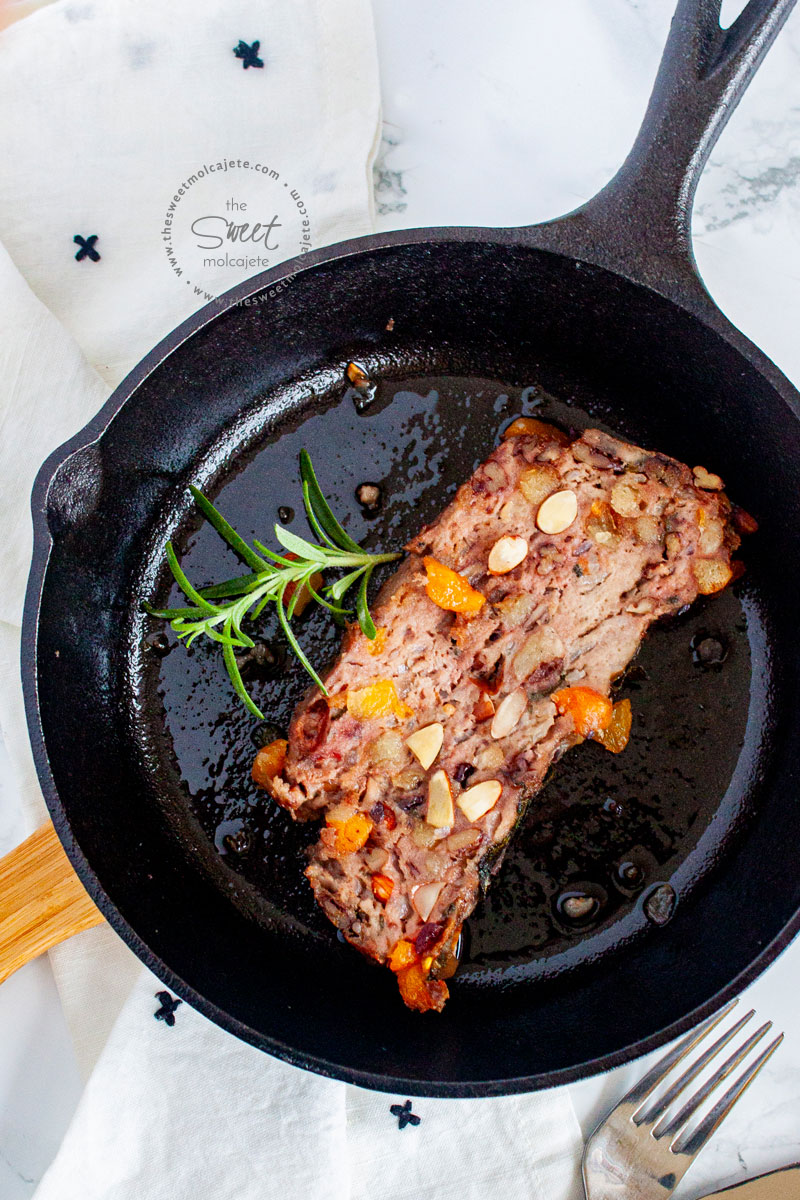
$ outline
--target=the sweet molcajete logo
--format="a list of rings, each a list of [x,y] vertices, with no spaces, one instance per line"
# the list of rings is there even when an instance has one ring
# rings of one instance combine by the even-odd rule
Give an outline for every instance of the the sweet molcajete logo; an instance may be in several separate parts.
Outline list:
[[[189,288],[199,303],[213,300],[236,284],[283,261],[313,249],[311,216],[300,192],[274,167],[241,159],[224,159],[206,164],[186,176],[168,203],[161,232],[166,264],[180,284]],[[277,289],[288,284],[286,279]]]

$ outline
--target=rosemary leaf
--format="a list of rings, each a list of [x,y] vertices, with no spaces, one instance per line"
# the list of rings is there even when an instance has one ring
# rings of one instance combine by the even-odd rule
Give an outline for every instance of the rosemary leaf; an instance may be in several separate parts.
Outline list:
[[[319,486],[308,451],[300,450],[300,470],[303,483],[307,485],[309,511],[313,511],[319,523],[329,536],[341,549],[357,553],[363,552],[361,548],[345,531],[334,516]]]
[[[361,566],[337,580],[326,588],[327,593],[336,601],[341,600],[345,592],[359,579],[365,567]]]
[[[294,553],[298,559],[310,560],[325,565],[329,560],[329,553],[321,547],[316,546],[286,529],[276,524],[274,530],[276,538],[290,553]]]
[[[327,689],[309,661],[296,638],[290,625],[284,608],[283,593],[277,599],[277,610],[280,624],[292,650],[301,663],[324,695],[328,695]]]
[[[194,619],[204,616],[206,610],[196,607],[188,608],[157,609],[146,603],[144,605],[145,610],[149,615],[157,618],[171,621],[179,619]]]
[[[295,567],[295,561],[279,555],[270,550],[257,539],[254,538],[254,545],[258,548],[259,552],[268,557],[271,562],[288,567]]]
[[[263,572],[225,581],[219,584],[199,589],[200,595],[208,601],[242,595],[257,588],[263,581]]]
[[[200,490],[191,484],[190,490],[203,514],[216,531],[253,571],[263,570],[267,563],[251,548]]]
[[[259,720],[265,720],[264,715],[251,698],[243,682],[232,644],[227,641],[223,646],[223,653],[224,661],[236,693],[251,714]]]
[[[320,541],[324,543],[334,550],[337,548],[336,543],[330,539],[320,524],[314,511],[311,501],[309,484],[307,479],[304,479],[302,484],[304,505],[309,522],[315,534],[319,537]]]
[[[167,560],[173,575],[176,581],[186,597],[207,614],[215,611],[213,607],[195,590],[181,568],[171,543],[169,541],[166,546]]]
[[[313,599],[328,610],[335,615],[345,616],[351,614],[352,610],[339,607],[331,603],[321,594],[315,590],[311,583],[311,578],[306,583],[309,592]]]
[[[368,609],[367,598],[367,591],[372,569],[368,568],[363,575],[357,596],[356,605],[356,612],[361,630],[368,639],[373,640],[377,637],[377,631]]]
[[[235,691],[252,715],[263,720],[262,713],[247,692],[236,657],[236,651],[254,648],[255,642],[241,625],[256,621],[269,604],[275,604],[279,624],[293,653],[323,694],[328,695],[325,686],[303,650],[291,623],[303,595],[328,610],[338,625],[353,612],[341,605],[347,591],[357,586],[356,613],[361,629],[372,640],[377,633],[368,608],[368,588],[374,567],[401,557],[400,553],[372,554],[362,549],[341,527],[320,490],[308,452],[301,451],[300,464],[304,503],[313,535],[319,537],[319,545],[276,524],[274,535],[286,554],[276,553],[254,538],[252,549],[214,506],[197,488],[190,489],[202,512],[225,542],[248,565],[251,573],[198,589],[190,582],[180,565],[171,542],[165,548],[170,571],[191,606],[157,609],[148,604],[143,605],[150,615],[170,622],[173,630],[188,648],[201,635],[222,646],[223,660]],[[343,574],[322,588],[311,581],[327,570],[337,570]]]

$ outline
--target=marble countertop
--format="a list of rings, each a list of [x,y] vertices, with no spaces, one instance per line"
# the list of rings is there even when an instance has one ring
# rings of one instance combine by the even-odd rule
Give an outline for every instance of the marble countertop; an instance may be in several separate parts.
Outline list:
[[[642,116],[673,8],[664,0],[576,0],[558,6],[543,0],[498,0],[490,9],[478,0],[439,0],[435,7],[420,0],[373,0],[383,88],[384,134],[376,165],[376,221],[379,229],[441,224],[526,224],[558,215],[587,199],[614,173],[630,145]],[[695,213],[695,251],[706,285],[725,312],[800,386],[800,64],[800,8],[791,18],[721,138],[700,184]],[[80,1094],[80,1081],[47,961],[38,961],[19,972],[0,989],[0,1192],[3,1200],[28,1198],[52,1157]],[[800,1040],[796,999],[800,989],[800,944],[794,944],[748,991],[743,1000],[786,1032],[786,1042],[687,1177],[678,1194],[686,1200],[714,1187],[800,1158]],[[642,1061],[569,1088],[585,1132],[644,1070]],[[0,753],[0,855],[19,842],[23,831],[17,802],[7,783]],[[740,5],[726,0],[722,16],[732,18]]]

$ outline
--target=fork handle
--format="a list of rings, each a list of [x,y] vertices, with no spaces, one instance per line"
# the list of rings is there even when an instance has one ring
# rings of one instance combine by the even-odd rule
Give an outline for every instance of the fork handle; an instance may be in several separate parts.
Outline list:
[[[25,841],[0,860],[0,984],[27,962],[64,940],[103,921],[103,916],[91,900],[63,850],[51,821],[40,828]]]

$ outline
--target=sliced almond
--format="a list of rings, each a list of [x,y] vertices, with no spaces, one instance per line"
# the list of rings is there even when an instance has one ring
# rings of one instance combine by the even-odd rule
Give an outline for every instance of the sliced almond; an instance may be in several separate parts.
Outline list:
[[[502,792],[502,784],[497,780],[486,780],[469,788],[458,797],[457,802],[462,811],[470,822],[478,820],[492,809],[499,799]]]
[[[445,771],[439,769],[432,777],[429,783],[426,819],[427,823],[436,828],[444,828],[452,825],[454,818],[454,813],[452,791],[450,781]]]
[[[406,744],[419,761],[423,768],[427,770],[433,763],[440,751],[443,743],[444,730],[441,723],[435,722],[418,730],[406,739]]]
[[[417,913],[423,921],[427,921],[438,899],[444,885],[440,882],[433,882],[417,886],[412,892],[412,903]]]
[[[527,695],[523,688],[518,688],[503,699],[498,707],[491,726],[491,735],[493,739],[498,740],[505,737],[515,728],[526,709],[528,701]]]
[[[708,471],[702,466],[695,466],[693,470],[694,481],[697,487],[706,490],[718,491],[723,489],[724,485],[721,477]]]
[[[482,835],[478,829],[468,828],[452,834],[447,838],[444,844],[449,853],[455,853],[469,848],[479,843]]]
[[[545,499],[539,507],[536,518],[536,524],[542,532],[552,535],[561,533],[571,526],[577,517],[578,507],[577,496],[569,489],[556,492]]]
[[[488,557],[488,564],[489,572],[494,575],[506,574],[521,564],[528,554],[528,542],[520,536],[506,535],[497,540],[492,547]]]

